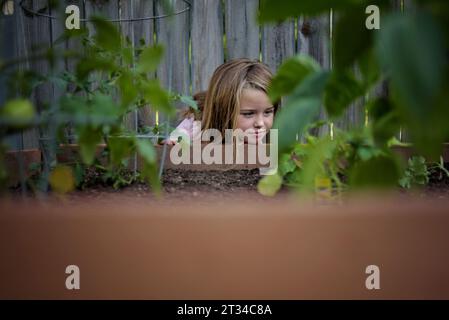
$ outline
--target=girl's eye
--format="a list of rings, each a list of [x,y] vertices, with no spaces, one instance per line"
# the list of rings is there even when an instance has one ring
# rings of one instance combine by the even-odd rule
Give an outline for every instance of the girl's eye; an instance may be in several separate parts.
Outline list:
[[[264,111],[265,115],[269,115],[273,113],[274,111],[274,109],[268,109],[270,110],[266,110],[265,113]]]
[[[241,115],[243,115],[244,117],[248,117],[247,118],[252,116],[254,114],[252,112],[249,112],[245,113],[241,113]]]

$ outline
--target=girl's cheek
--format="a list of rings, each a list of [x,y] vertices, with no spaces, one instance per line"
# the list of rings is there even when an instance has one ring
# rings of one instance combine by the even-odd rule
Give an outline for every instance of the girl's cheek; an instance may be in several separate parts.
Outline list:
[[[240,115],[238,118],[237,129],[242,129],[243,131],[247,129],[248,129],[249,125],[248,126],[249,121],[245,117]]]
[[[273,115],[271,115],[267,120],[265,125],[267,129],[268,130],[272,128],[274,119]]]

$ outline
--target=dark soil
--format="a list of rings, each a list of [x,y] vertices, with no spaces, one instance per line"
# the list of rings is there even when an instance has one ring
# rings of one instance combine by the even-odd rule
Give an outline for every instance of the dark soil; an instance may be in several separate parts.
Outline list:
[[[65,196],[65,199],[76,201],[93,200],[103,200],[107,201],[119,197],[134,201],[151,199],[152,200],[162,199],[167,202],[192,200],[196,202],[207,202],[226,201],[230,199],[254,201],[280,201],[293,194],[287,187],[283,187],[279,193],[273,198],[264,197],[257,192],[257,183],[262,178],[258,169],[217,171],[209,170],[204,171],[192,170],[166,169],[163,174],[162,181],[162,198],[156,198],[149,185],[145,183],[135,182],[128,186],[117,189],[113,188],[111,184],[102,181],[99,174],[93,170],[87,171],[83,190],[76,190]],[[449,199],[449,179],[442,171],[431,170],[428,185],[405,190],[397,188],[402,197]],[[16,190],[14,195],[20,195],[20,191]]]
[[[438,170],[430,170],[429,182],[424,189],[424,192],[426,195],[435,196],[439,198],[445,198],[449,199],[449,178],[442,172]],[[445,163],[445,168],[449,168],[449,164]]]
[[[217,201],[231,198],[246,199],[269,200],[257,192],[257,184],[261,177],[258,169],[246,170],[232,170],[220,171],[208,170],[204,171],[196,170],[190,170],[168,169],[164,170],[162,177],[162,197],[158,198],[155,196],[150,186],[146,183],[136,181],[129,185],[118,188],[114,188],[111,181],[106,181],[101,178],[101,174],[98,170],[91,168],[87,168],[83,180],[83,184],[81,189],[77,189],[62,198],[75,201],[94,200],[103,200],[108,201],[119,196],[128,200],[149,199],[155,200],[160,199],[172,201],[198,200]],[[21,197],[20,188],[9,189],[14,197]],[[121,175],[128,180],[132,177],[132,172],[122,172]],[[28,192],[31,197],[35,197],[34,196],[28,187]]]
[[[261,177],[258,169],[248,170],[211,171],[191,171],[172,169],[167,169],[163,175],[163,181],[164,189],[169,192],[175,192],[185,188],[194,187],[201,189],[206,188],[207,190],[222,191],[232,191],[236,189],[244,188],[250,190],[256,190],[257,184]]]
[[[109,201],[120,195],[120,199],[137,201],[141,200],[145,201],[149,199],[154,200],[161,200],[167,203],[171,203],[174,201],[192,201],[196,203],[204,203],[209,204],[223,201],[223,204],[231,199],[247,201],[273,201],[273,198],[264,197],[257,192],[257,184],[261,177],[258,169],[246,170],[207,171],[191,170],[166,169],[163,174],[162,179],[162,197],[158,198],[154,195],[149,185],[145,183],[134,183],[126,187],[115,190],[112,186],[101,183],[93,184],[94,181],[98,181],[95,177],[96,173],[92,172],[93,176],[87,178],[91,181],[87,187],[83,190],[76,190],[65,196],[69,201],[98,200]],[[281,201],[290,194],[287,189],[282,189],[275,198],[275,201]]]

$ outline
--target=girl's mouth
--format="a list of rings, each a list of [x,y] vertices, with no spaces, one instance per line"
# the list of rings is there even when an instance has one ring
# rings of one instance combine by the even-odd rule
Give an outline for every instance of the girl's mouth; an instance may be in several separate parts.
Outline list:
[[[260,141],[259,140],[260,138],[261,140],[266,133],[266,130],[257,130],[253,133],[255,134],[256,145],[258,145]]]

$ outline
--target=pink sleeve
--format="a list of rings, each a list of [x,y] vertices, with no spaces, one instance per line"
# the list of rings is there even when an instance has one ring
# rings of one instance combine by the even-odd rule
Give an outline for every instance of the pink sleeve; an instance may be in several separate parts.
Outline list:
[[[194,117],[192,116],[184,119],[176,128],[170,135],[170,140],[173,141],[177,141],[179,136],[185,135],[190,139],[192,139],[193,131],[193,127]]]

